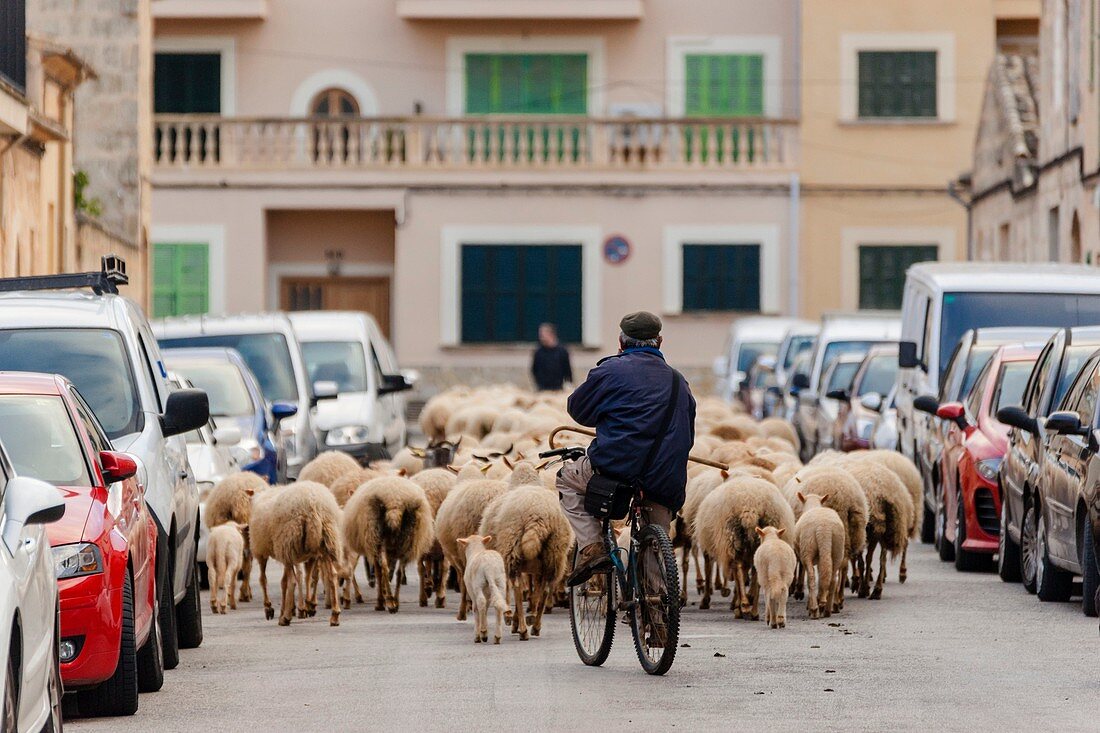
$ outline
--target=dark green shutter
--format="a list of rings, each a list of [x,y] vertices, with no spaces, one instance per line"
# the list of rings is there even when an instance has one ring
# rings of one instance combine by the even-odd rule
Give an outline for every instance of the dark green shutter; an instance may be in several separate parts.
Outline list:
[[[685,58],[685,88],[684,92],[685,112],[686,116],[763,116],[764,58],[759,54],[687,54]]]
[[[936,88],[937,82],[937,53],[933,51],[860,51],[858,55],[858,111],[861,118],[895,117],[900,118],[935,118],[937,114]]]
[[[582,248],[577,245],[485,245],[471,244],[461,246],[462,273],[461,280],[461,330],[463,343],[520,342],[535,341],[540,322],[556,323],[561,341],[576,343],[582,340]]]
[[[466,114],[564,114],[583,115],[587,113],[588,80],[588,59],[586,54],[476,54],[465,55],[466,100]]]
[[[760,246],[756,244],[683,244],[682,307],[685,312],[698,311],[727,311],[760,312]]]
[[[207,244],[171,243],[158,243],[154,245],[153,292],[153,317],[207,313],[209,306],[209,248]]]
[[[906,271],[911,265],[921,262],[938,260],[938,247],[934,245],[897,246],[887,245],[860,245],[858,249],[859,265],[859,309],[897,310],[901,308]]]
[[[156,53],[154,64],[154,100],[155,112],[159,114],[221,114],[221,55],[216,53]]]

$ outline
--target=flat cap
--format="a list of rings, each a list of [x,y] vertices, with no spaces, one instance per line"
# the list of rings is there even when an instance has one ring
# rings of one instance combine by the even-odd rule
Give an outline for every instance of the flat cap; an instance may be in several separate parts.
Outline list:
[[[625,315],[620,322],[620,329],[626,336],[639,340],[647,340],[657,338],[660,334],[662,327],[662,322],[657,315],[645,311],[640,311]]]

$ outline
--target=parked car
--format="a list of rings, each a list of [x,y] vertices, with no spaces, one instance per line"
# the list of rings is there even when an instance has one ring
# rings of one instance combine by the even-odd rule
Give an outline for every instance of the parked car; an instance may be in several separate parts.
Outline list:
[[[837,417],[833,424],[833,447],[843,451],[869,449],[875,421],[880,416],[886,396],[893,390],[897,373],[897,345],[881,345],[870,349],[852,378],[850,386],[831,395],[840,403]]]
[[[0,553],[0,649],[4,654],[0,670],[4,732],[35,733],[39,731],[60,731],[62,726],[62,686],[58,653],[59,629],[58,583],[44,525],[60,520],[66,513],[66,505],[60,492],[52,485],[30,477],[17,475],[5,449],[0,445]]]
[[[899,320],[893,315],[868,313],[853,315],[825,315],[810,358],[809,370],[805,373],[797,372],[791,378],[792,387],[798,390],[797,405],[793,421],[802,443],[802,458],[807,461],[817,452],[816,419],[817,408],[822,394],[822,377],[825,367],[839,354],[847,352],[865,354],[872,346],[897,341],[900,328]]]
[[[898,451],[898,437],[896,407],[896,398],[897,388],[896,383],[877,407],[873,406],[872,395],[865,396],[862,405],[877,413],[872,423],[870,448]]]
[[[189,349],[164,349],[164,355],[168,368],[179,373],[208,394],[214,431],[236,427],[240,433],[240,440],[230,447],[242,469],[263,476],[270,484],[283,483],[286,478],[286,450],[276,438],[273,420],[269,413],[260,385],[240,354],[235,349],[209,347]],[[224,446],[228,444],[223,433],[220,444]]]
[[[1097,484],[1100,480],[1100,430],[1100,351],[1091,355],[1066,393],[1057,410],[1049,415],[1042,425],[1048,441],[1043,451],[1038,489],[1024,514],[1021,530],[1021,553],[1025,564],[1035,563],[1035,592],[1042,601],[1068,601],[1074,591],[1074,576],[1081,575],[1085,612],[1094,614],[1097,589],[1100,585],[1100,570],[1096,562],[1095,536],[1090,529],[1090,508],[1097,500]]]
[[[731,324],[725,346],[721,355],[715,358],[714,371],[718,380],[717,393],[728,402],[732,401],[754,360],[761,355],[776,356],[788,330],[802,323],[796,319],[773,316],[741,317]]]
[[[341,450],[364,461],[390,457],[406,444],[405,401],[402,393],[414,387],[400,371],[392,348],[371,316],[361,312],[332,311],[292,312],[289,317],[300,342],[307,371],[315,392],[334,391],[337,398],[318,404],[316,422],[320,443],[326,449]]]
[[[775,379],[774,385],[781,388],[787,383],[794,363],[801,353],[811,352],[821,327],[819,323],[808,321],[798,321],[787,328],[776,354]]]
[[[926,543],[933,543],[935,534],[935,508],[942,493],[941,472],[941,461],[946,432],[951,425],[934,417],[940,404],[962,401],[969,393],[979,374],[997,348],[1005,344],[1043,342],[1055,331],[1049,328],[1031,328],[1004,327],[968,329],[955,345],[939,383],[939,396],[920,395],[912,402],[916,413],[924,413],[925,417],[917,416],[915,420],[929,420],[927,428],[916,432],[914,452],[918,469],[922,476],[924,498],[921,517],[921,540]]]
[[[795,383],[803,383],[803,379],[797,378],[799,374],[807,379],[811,368],[813,354],[812,350],[800,353],[795,359],[788,373],[787,379],[781,387],[783,399],[781,406],[781,416],[797,428],[796,419],[798,404],[798,395],[801,390]]]
[[[859,352],[851,352],[838,354],[825,369],[821,382],[823,395],[818,401],[814,416],[815,424],[814,428],[815,452],[833,449],[834,427],[841,409],[842,396],[846,394],[851,386],[852,380],[864,358],[864,354]]]
[[[84,394],[98,421],[116,449],[135,455],[145,470],[145,498],[157,526],[156,585],[161,594],[158,605],[165,668],[172,669],[178,664],[178,648],[195,648],[203,642],[196,551],[198,528],[198,495],[182,435],[209,420],[207,395],[199,390],[170,393],[159,348],[140,306],[118,295],[118,286],[126,282],[124,266],[113,258],[104,258],[102,271],[43,277],[32,281],[25,278],[0,280],[0,351],[0,371],[61,373]],[[93,292],[61,290],[57,288],[94,288]],[[34,292],[10,292],[34,286]]]
[[[775,395],[773,391],[769,391],[769,387],[775,383],[775,370],[777,361],[776,357],[764,355],[757,358],[749,369],[746,378],[742,381],[737,398],[744,406],[748,413],[758,420],[763,418],[768,407],[769,399],[774,401]]]
[[[914,402],[919,396],[937,396],[953,349],[967,330],[1001,326],[1024,327],[1033,326],[1068,327],[1100,323],[1100,281],[1094,268],[1083,265],[1064,265],[1040,263],[973,263],[922,263],[911,266],[907,272],[902,305],[902,340],[899,346],[899,367],[898,417],[902,453],[919,464],[919,450],[933,426],[932,416],[917,412]]]
[[[939,406],[937,416],[952,424],[946,435],[941,463],[942,491],[936,506],[935,544],[942,561],[954,560],[957,569],[967,571],[984,569],[989,566],[997,549],[1001,500],[998,474],[1008,441],[1008,426],[997,419],[997,410],[1019,403],[1041,347],[1034,345],[1008,345],[998,347],[981,371],[963,402],[949,402]]]
[[[1020,404],[1002,408],[998,413],[998,420],[1010,426],[1009,443],[999,475],[1002,495],[998,559],[998,571],[1001,578],[1009,582],[1023,581],[1029,592],[1035,592],[1035,562],[1022,563],[1021,548],[1023,519],[1029,506],[1034,503],[1039,482],[1044,442],[1040,424],[1060,403],[1085,362],[1100,346],[1100,327],[1081,327],[1056,331],[1047,342],[1037,360]],[[1030,559],[1034,559],[1034,545],[1030,544],[1028,552]],[[1034,536],[1028,536],[1029,542],[1034,543]]]
[[[82,713],[92,715],[132,715],[138,708],[138,691],[158,691],[163,683],[163,665],[156,609],[155,566],[156,528],[145,501],[136,458],[115,450],[88,405],[70,382],[57,375],[8,373],[0,375],[0,435],[17,473],[51,483],[60,489],[66,505],[65,517],[47,528],[56,568],[61,607],[60,624],[61,675],[66,692],[81,690],[79,701]]]
[[[336,394],[315,395],[308,377],[300,346],[289,320],[284,313],[223,316],[188,316],[167,318],[156,321],[153,326],[162,347],[172,349],[195,347],[215,347],[232,348],[239,352],[258,381],[275,422],[286,457],[287,478],[296,478],[302,467],[318,453],[318,444],[314,425],[317,401],[322,398],[334,398]]]

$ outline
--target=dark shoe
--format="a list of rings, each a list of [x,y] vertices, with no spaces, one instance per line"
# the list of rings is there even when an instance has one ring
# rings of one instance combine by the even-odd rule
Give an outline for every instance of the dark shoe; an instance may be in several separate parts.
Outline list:
[[[570,588],[584,583],[596,574],[608,572],[612,567],[612,562],[602,542],[597,542],[584,547],[578,554],[574,570],[567,578],[566,582]]]

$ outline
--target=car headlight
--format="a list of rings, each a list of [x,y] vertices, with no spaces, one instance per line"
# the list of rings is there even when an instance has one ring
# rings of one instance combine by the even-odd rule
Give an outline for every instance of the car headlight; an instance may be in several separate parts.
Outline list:
[[[280,426],[280,430],[279,439],[286,453],[288,461],[294,462],[298,456],[298,448],[296,438],[296,429],[285,420],[284,424]]]
[[[984,479],[991,481],[996,481],[999,470],[1003,458],[991,458],[979,461],[976,464],[977,471]]]
[[[76,543],[53,547],[52,551],[57,579],[73,578],[91,575],[103,572],[103,564],[101,552],[97,546],[91,543]]]
[[[370,437],[369,431],[367,427],[359,425],[353,425],[335,428],[329,431],[326,436],[325,441],[327,446],[342,446],[362,444],[368,442]]]

